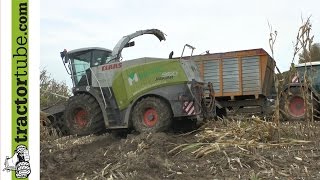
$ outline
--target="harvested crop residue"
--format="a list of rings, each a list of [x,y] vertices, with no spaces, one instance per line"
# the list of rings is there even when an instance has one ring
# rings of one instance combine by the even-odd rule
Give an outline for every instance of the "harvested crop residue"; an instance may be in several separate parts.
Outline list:
[[[320,123],[316,122],[309,125],[305,122],[283,122],[279,130],[271,123],[263,121],[258,118],[248,120],[237,121],[233,120],[222,120],[210,122],[195,131],[182,134],[176,133],[134,134],[129,134],[125,137],[109,134],[82,137],[70,136],[41,142],[41,179],[140,179],[268,179],[320,179]]]

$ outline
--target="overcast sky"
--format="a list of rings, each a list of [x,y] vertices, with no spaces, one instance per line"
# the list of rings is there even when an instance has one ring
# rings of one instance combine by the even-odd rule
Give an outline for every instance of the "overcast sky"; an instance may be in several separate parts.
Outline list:
[[[53,1],[43,0],[41,4],[41,68],[46,68],[54,79],[65,82],[71,86],[70,76],[65,71],[59,53],[64,49],[71,50],[76,48],[97,46],[112,49],[121,37],[142,29],[156,28],[162,30],[167,36],[167,41],[160,42],[154,37],[146,35],[135,39],[136,46],[123,50],[123,59],[128,59],[140,57],[158,57],[167,58],[169,53],[173,50],[176,56],[180,56],[184,44],[188,43],[196,47],[195,54],[199,54],[209,49],[211,53],[258,48],[263,48],[271,54],[268,42],[269,32],[268,22],[272,25],[273,29],[278,31],[277,41],[275,45],[275,59],[281,71],[288,70],[293,54],[293,43],[301,23],[301,17],[306,18],[312,15],[311,20],[316,43],[320,41],[320,1],[316,0],[243,0],[239,1],[223,0],[193,0],[121,0],[57,0]]]

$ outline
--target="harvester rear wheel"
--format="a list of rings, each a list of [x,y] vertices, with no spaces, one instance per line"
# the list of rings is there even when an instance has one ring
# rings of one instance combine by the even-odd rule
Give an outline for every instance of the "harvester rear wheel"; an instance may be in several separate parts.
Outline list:
[[[162,132],[167,130],[170,128],[172,121],[172,112],[170,106],[165,102],[161,99],[154,97],[148,97],[141,100],[135,105],[133,110],[132,113],[132,123],[134,128],[139,132]]]
[[[304,120],[308,117],[310,120],[313,115],[312,112],[312,105],[315,105],[313,101],[315,100],[311,100],[311,92],[308,90],[305,92],[302,91],[306,90],[302,87],[290,87],[292,88],[286,90],[280,101],[280,108],[282,113],[286,120]],[[308,99],[306,100],[305,102],[304,97]]]
[[[66,124],[69,130],[70,130],[70,134],[85,135],[87,135],[95,133],[99,133],[104,130],[105,130],[105,128],[102,111],[98,103],[94,97],[90,95],[84,94],[77,94],[69,99],[65,111],[65,118]]]

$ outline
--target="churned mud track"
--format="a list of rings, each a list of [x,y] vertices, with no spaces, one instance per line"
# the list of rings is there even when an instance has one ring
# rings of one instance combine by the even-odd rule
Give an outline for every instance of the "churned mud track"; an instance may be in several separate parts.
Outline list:
[[[167,142],[174,142],[178,139],[173,138],[167,135],[163,133],[151,134],[130,135],[125,139],[108,134],[100,136],[92,136],[79,138],[75,137],[68,137],[51,142],[43,142],[41,146],[41,179],[75,179],[79,177],[91,179],[95,177],[94,171],[98,172],[107,166],[111,168],[106,170],[106,174],[129,178],[141,177],[152,178],[159,176],[158,172],[161,172],[161,166],[165,167],[168,157],[167,153],[172,145],[169,147]],[[102,179],[102,177],[98,177],[98,179]]]
[[[272,140],[275,130],[269,130],[267,125],[259,121],[250,123],[228,122],[211,122],[200,130],[184,134],[163,133],[149,134],[128,134],[126,138],[108,134],[98,136],[74,137],[66,137],[50,141],[42,141],[41,146],[41,179],[159,179],[320,179],[320,124],[316,123],[307,129],[305,123],[283,123],[279,141]]]
[[[97,137],[93,136],[80,137],[82,138],[74,137],[66,137],[49,142],[45,142],[41,143],[41,178],[46,179],[74,179],[77,177],[74,175],[80,175],[84,172],[91,172],[101,167],[104,162],[102,158],[106,147],[110,146],[115,140],[110,136]]]

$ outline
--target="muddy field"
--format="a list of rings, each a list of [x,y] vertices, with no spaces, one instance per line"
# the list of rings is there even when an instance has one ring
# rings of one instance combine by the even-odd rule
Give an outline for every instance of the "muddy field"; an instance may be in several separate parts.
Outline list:
[[[118,133],[107,133],[100,136],[73,137],[53,138],[43,138],[41,144],[41,179],[138,179],[253,179],[320,179],[320,123],[316,122],[311,125],[305,122],[283,122],[279,131],[275,128],[274,124],[266,122],[257,117],[249,120],[220,120],[210,122],[196,130],[182,133],[177,132],[149,134],[137,134],[133,132],[128,134]]]

